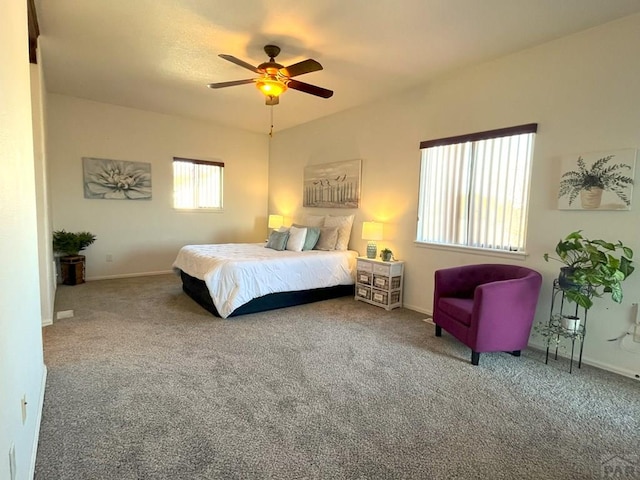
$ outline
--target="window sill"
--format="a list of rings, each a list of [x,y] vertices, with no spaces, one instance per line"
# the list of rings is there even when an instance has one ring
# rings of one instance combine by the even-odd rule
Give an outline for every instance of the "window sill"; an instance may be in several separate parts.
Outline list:
[[[445,251],[493,257],[506,258],[513,259],[524,260],[528,257],[528,253],[524,252],[512,252],[495,250],[464,246],[454,245],[448,245],[416,241],[414,243],[417,247]]]
[[[174,206],[173,210],[177,213],[223,213],[225,209],[219,208],[175,208]]]

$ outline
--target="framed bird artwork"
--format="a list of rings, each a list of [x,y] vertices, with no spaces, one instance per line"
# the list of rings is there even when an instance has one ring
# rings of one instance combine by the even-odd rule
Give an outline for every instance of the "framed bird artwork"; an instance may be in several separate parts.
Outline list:
[[[360,199],[361,171],[362,159],[353,160],[306,166],[304,170],[303,201],[303,207],[346,208],[358,208]]]

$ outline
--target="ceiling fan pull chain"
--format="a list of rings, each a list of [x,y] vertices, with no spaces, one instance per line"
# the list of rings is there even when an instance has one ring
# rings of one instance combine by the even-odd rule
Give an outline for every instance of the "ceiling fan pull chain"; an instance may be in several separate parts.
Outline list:
[[[271,139],[272,135],[273,137],[273,105],[271,105],[270,118],[271,122],[269,135]]]

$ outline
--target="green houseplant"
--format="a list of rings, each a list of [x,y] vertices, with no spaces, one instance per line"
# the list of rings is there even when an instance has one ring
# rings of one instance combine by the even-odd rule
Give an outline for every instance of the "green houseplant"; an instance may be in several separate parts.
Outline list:
[[[53,246],[54,252],[62,253],[68,256],[78,255],[81,250],[83,250],[94,242],[96,238],[96,236],[88,232],[80,232],[74,233],[63,230],[53,231]]]
[[[591,308],[594,297],[601,297],[608,292],[614,302],[621,303],[623,296],[622,283],[635,269],[632,264],[633,250],[620,242],[614,243],[602,240],[591,240],[583,236],[580,230],[571,233],[559,241],[555,248],[556,258],[546,253],[544,255],[545,262],[553,259],[565,265],[561,270],[559,281],[561,286],[565,291],[567,299],[587,309]]]
[[[62,279],[62,283],[69,285],[76,285],[84,282],[85,262],[85,257],[79,253],[95,241],[96,236],[88,232],[80,232],[74,233],[63,230],[53,231],[53,248],[54,252],[64,254],[60,259],[60,272]]]
[[[392,259],[393,253],[390,249],[386,248],[385,248],[381,250],[380,255],[381,259],[384,261],[389,261]]]
[[[577,161],[577,169],[562,174],[558,198],[568,195],[569,206],[580,195],[582,208],[589,209],[599,208],[603,191],[609,191],[613,193],[629,207],[630,201],[627,189],[633,183],[633,179],[623,174],[624,169],[631,169],[630,165],[624,163],[608,164],[615,155],[608,155],[596,161],[587,169],[584,159],[580,156]]]

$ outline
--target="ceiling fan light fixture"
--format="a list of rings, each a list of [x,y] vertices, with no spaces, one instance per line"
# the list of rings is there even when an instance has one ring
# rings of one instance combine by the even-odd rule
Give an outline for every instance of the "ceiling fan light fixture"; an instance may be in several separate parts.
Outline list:
[[[287,90],[287,85],[282,81],[272,76],[266,76],[256,80],[256,86],[265,96],[270,97],[276,97],[280,96],[283,92]]]
[[[292,78],[301,75],[322,70],[322,65],[315,60],[311,59],[304,60],[285,67],[275,61],[275,57],[280,53],[280,47],[273,45],[265,45],[264,50],[270,60],[262,63],[256,67],[245,61],[228,54],[219,54],[221,58],[253,72],[258,75],[258,78],[212,83],[208,84],[209,88],[216,89],[246,84],[255,83],[256,86],[266,98],[266,105],[272,106],[279,104],[279,96],[289,88],[293,90],[323,98],[330,98],[334,92],[324,88],[302,82]]]

